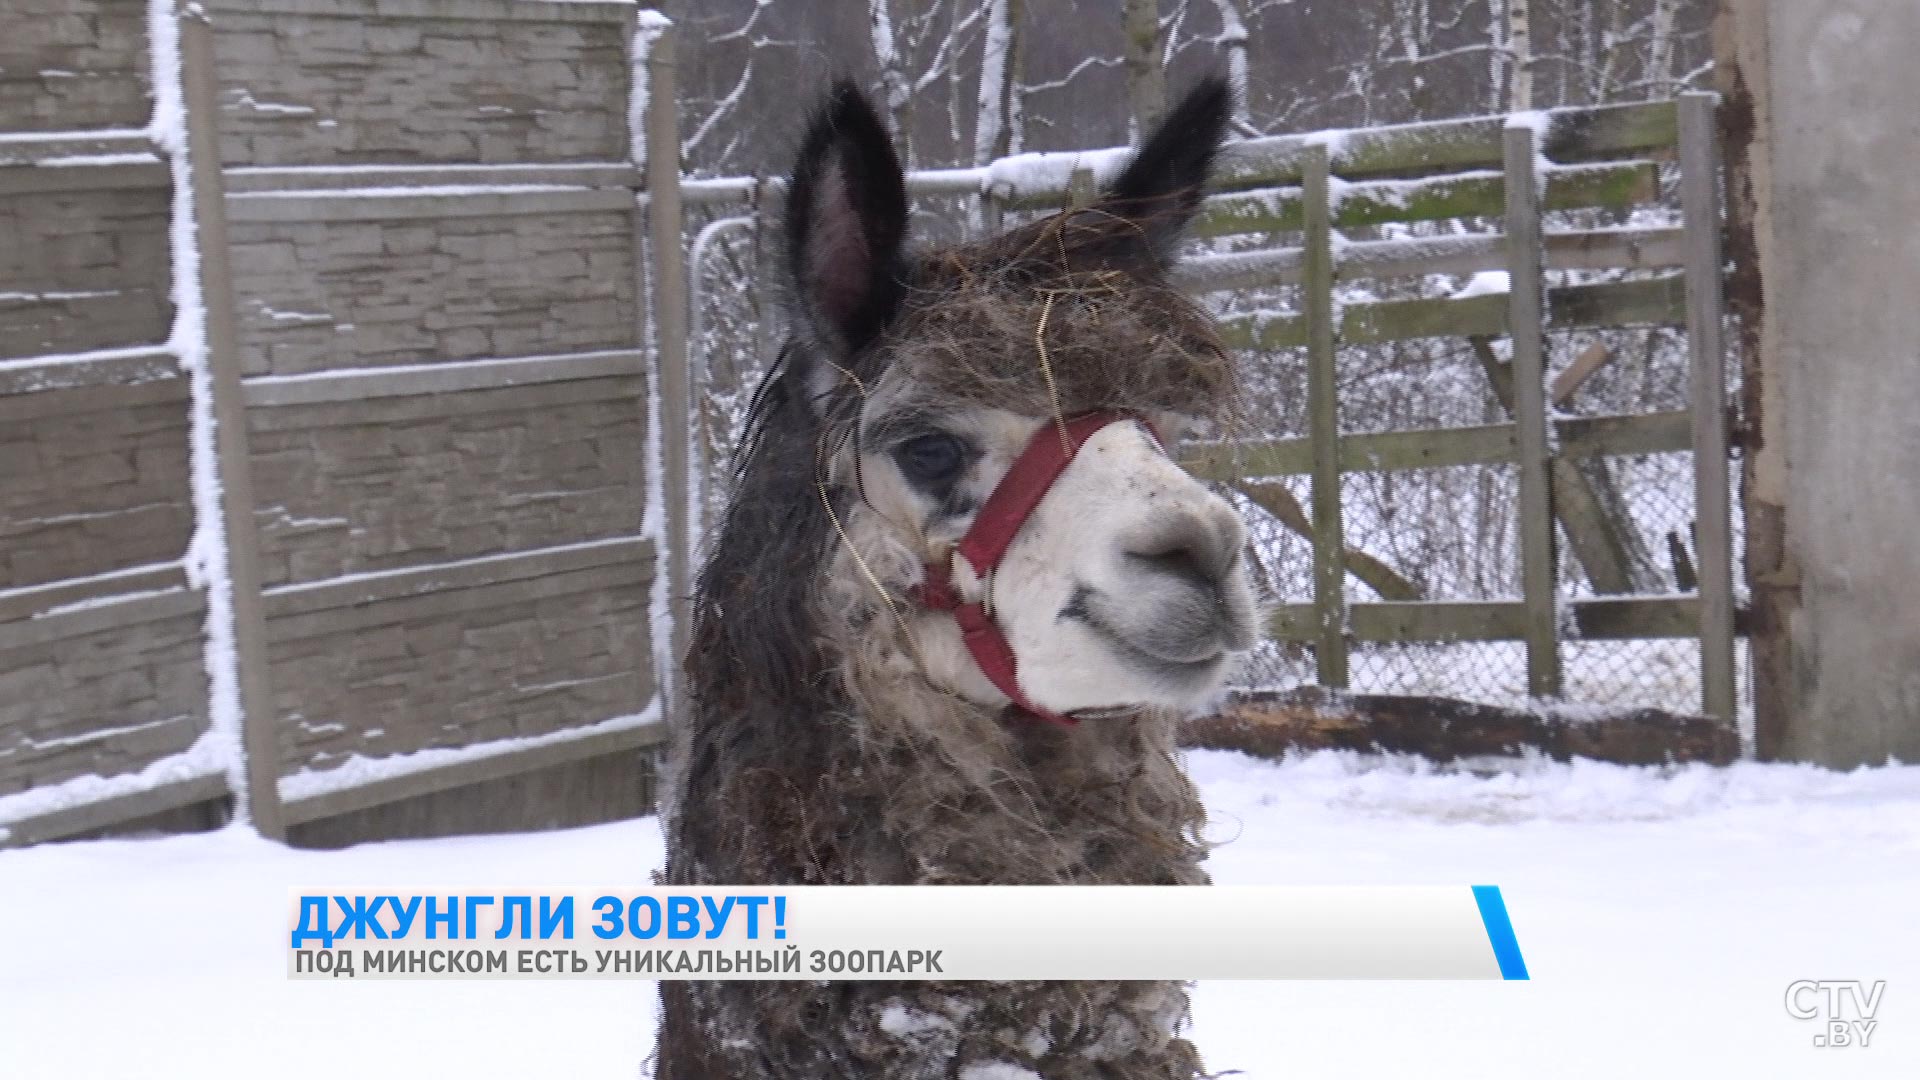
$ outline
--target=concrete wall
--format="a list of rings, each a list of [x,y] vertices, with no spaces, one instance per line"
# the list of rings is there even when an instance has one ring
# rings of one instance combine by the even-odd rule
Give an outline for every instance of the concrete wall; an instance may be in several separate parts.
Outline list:
[[[275,642],[271,652],[283,760],[290,766],[333,767],[353,754],[376,758],[425,749],[542,735],[635,712],[651,697],[646,626],[648,578],[629,569],[619,576],[582,572],[543,583],[543,596],[531,599],[506,591],[469,590],[461,604],[431,612],[389,603],[378,625],[350,624],[332,633]]]
[[[226,175],[227,245],[202,262],[231,272],[239,342],[227,363],[240,379],[240,405],[199,402],[167,341],[173,328],[170,167],[139,131],[150,111],[145,0],[0,0],[0,131],[54,132],[56,138],[0,145],[0,392],[0,800],[82,776],[130,773],[184,751],[209,728],[209,668],[230,662],[208,649],[206,595],[184,564],[197,525],[191,447],[211,411],[245,442],[216,450],[223,473],[246,463],[253,502],[219,577],[244,560],[260,580],[256,621],[234,627],[260,643],[267,709],[245,723],[268,726],[281,774],[325,772],[347,761],[547,736],[518,774],[510,761],[384,775],[374,791],[307,781],[307,802],[287,807],[295,838],[332,845],[375,836],[577,824],[645,809],[648,731],[621,727],[655,699],[649,619],[654,550],[643,538],[646,385],[626,107],[632,3],[523,0],[213,0],[214,66]],[[64,823],[37,820],[15,836],[90,835],[120,819],[198,827],[219,819],[220,775],[194,775],[174,802],[125,793]]]
[[[524,389],[489,389],[429,398],[410,394],[366,401],[254,409],[251,435],[262,580],[273,590],[333,590],[361,575],[433,568],[513,553],[533,553],[634,536],[641,530],[643,437],[640,379],[614,378],[561,383],[586,400],[543,398]],[[280,739],[286,768],[328,768],[354,752],[371,757],[557,731],[638,712],[652,696],[647,611],[651,565],[626,563],[542,573],[533,589],[503,574],[476,586],[397,591],[364,604],[349,588],[335,605],[270,620],[272,681],[281,718]]]
[[[111,776],[135,771],[154,761],[186,749],[207,727],[207,696],[202,633],[205,606],[196,595],[163,618],[98,627],[90,631],[0,652],[0,751],[0,796],[89,774]]]
[[[145,126],[150,112],[145,0],[6,0],[0,34],[0,132],[77,133],[73,140],[11,144],[0,158],[0,396],[0,798],[84,776],[123,776],[185,749],[208,728],[204,596],[188,586],[180,564],[192,533],[189,394],[175,359],[161,348],[171,330],[170,184],[162,163],[135,161],[147,148],[143,139],[113,131]],[[100,363],[34,363],[35,358],[115,350]],[[57,164],[64,159],[100,160],[103,154],[121,158],[117,164]]]
[[[0,12],[6,31],[0,35],[0,123],[15,131],[59,131],[108,128],[135,128],[146,124],[151,107],[147,93],[146,0],[7,0]]]
[[[521,390],[472,391],[458,404],[472,410],[413,416],[401,398],[258,413],[252,443],[263,580],[269,587],[638,534],[642,507],[631,496],[642,484],[644,418],[628,399],[528,404]]]
[[[348,846],[373,835],[398,838],[433,837],[480,832],[561,829],[639,816],[653,811],[655,796],[654,763],[648,751],[626,751],[607,754],[574,764],[524,771],[495,781],[420,795],[295,826],[289,830],[290,841],[300,847],[333,848]],[[184,831],[195,826],[191,821],[175,825]]]
[[[628,5],[479,0],[269,0],[219,8],[222,144],[230,169],[306,168],[262,194],[255,185],[229,200],[229,234],[247,409],[260,575],[267,592],[269,672],[283,770],[328,770],[346,761],[546,735],[640,713],[654,696],[647,619],[651,554],[585,564],[568,550],[635,538],[642,528],[645,382],[640,377],[633,197],[626,190],[554,185],[520,172],[436,177],[420,167],[623,161],[627,156]],[[419,805],[386,818],[394,829],[415,829]],[[631,355],[632,367],[608,370],[594,356]],[[532,358],[524,372],[504,378],[497,362]],[[428,801],[457,818],[472,800]],[[526,805],[528,823],[554,816],[555,808]],[[377,808],[354,818],[384,834]]]
[[[178,397],[148,404],[90,405],[83,390],[43,393],[39,414],[0,420],[0,529],[0,589],[23,589],[181,559],[193,528],[188,465],[189,420],[183,385]]]
[[[229,163],[249,165],[503,163],[618,160],[626,156],[628,142],[624,105],[628,78],[625,26],[606,16],[607,5],[570,10],[568,4],[503,0],[252,0],[220,3],[223,148]]]
[[[0,360],[166,340],[171,322],[168,190],[160,188],[22,192],[0,201]]]
[[[631,214],[613,211],[301,223],[235,223],[230,229],[234,271],[244,290],[238,310],[243,332],[243,369],[247,375],[293,375],[340,368],[567,353],[633,345],[635,318]]]
[[[1729,294],[1743,322],[1750,452],[1744,481],[1749,533],[1748,577],[1754,599],[1758,730],[1762,754],[1843,766],[1920,758],[1920,490],[1920,287],[1920,120],[1920,68],[1912,58],[1920,33],[1920,7],[1909,0],[1723,0],[1718,30],[1733,221],[1731,252],[1740,265]]]
[[[188,443],[190,428],[185,381],[176,376],[125,387],[88,386],[0,394],[0,797],[89,774],[112,776],[134,772],[190,745],[208,726],[203,594],[189,588],[180,564],[193,529]]]

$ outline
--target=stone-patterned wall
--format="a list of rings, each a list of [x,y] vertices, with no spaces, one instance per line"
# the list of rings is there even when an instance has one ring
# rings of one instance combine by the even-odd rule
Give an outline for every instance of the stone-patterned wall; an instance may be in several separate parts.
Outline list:
[[[637,712],[652,697],[645,576],[614,586],[590,573],[578,574],[580,591],[443,613],[408,616],[384,625],[353,627],[334,634],[274,644],[271,670],[283,722],[278,730],[286,763],[321,769],[339,766],[350,753],[373,757],[543,734]]]
[[[184,400],[80,412],[60,407],[84,392],[45,392],[46,414],[0,421],[0,589],[35,586],[182,558],[192,529],[188,464],[188,416]]]
[[[138,128],[147,122],[151,107],[147,90],[147,0],[4,0],[0,14],[0,128],[21,131],[54,131],[105,128]]]
[[[169,191],[157,189],[27,192],[0,198],[0,360],[165,341],[170,325]]]
[[[635,333],[632,216],[622,212],[574,212],[316,223],[235,223],[230,229],[235,277],[242,285],[243,370],[249,375],[294,375],[341,368],[576,352],[632,345]]]
[[[230,163],[262,166],[365,163],[508,163],[623,160],[627,154],[626,102],[628,67],[625,30],[620,22],[572,4],[515,2],[442,4],[339,0],[234,0],[221,8],[220,33],[224,154]]]
[[[275,410],[272,428],[254,430],[252,444],[263,579],[270,586],[633,535],[640,531],[644,416],[629,397],[528,408],[513,389],[470,392],[481,411],[414,417],[396,416],[395,398],[354,404],[352,422],[295,426],[288,424],[335,419],[343,409],[325,406]]]
[[[140,154],[150,113],[146,0],[0,0],[0,133],[74,133],[74,139],[13,140],[0,169],[0,333],[0,798],[86,775],[112,776],[132,772],[187,748],[207,726],[203,596],[188,589],[180,565],[192,532],[188,390],[161,347],[172,325],[169,181],[165,166]],[[103,378],[83,360],[35,365],[38,358],[144,348],[150,355],[105,361],[120,373]]]
[[[228,250],[202,253],[204,265],[232,270],[265,619],[235,629],[265,643],[273,715],[246,718],[270,726],[283,774],[339,766],[350,754],[378,757],[566,731],[644,712],[654,695],[649,619],[652,558],[641,533],[646,385],[638,370],[640,316],[626,111],[633,4],[583,0],[211,0],[226,167],[310,166],[294,176],[254,171],[230,183]],[[188,749],[209,726],[205,593],[185,573],[195,521],[191,380],[172,353],[171,171],[139,131],[151,113],[145,0],[0,0],[0,132],[61,133],[8,143],[0,157],[0,799],[84,775],[122,775]],[[438,180],[417,167],[615,163],[531,180],[525,168]],[[517,821],[583,820],[591,807],[524,807]],[[634,753],[596,731],[593,753]]]
[[[197,602],[184,613],[156,621],[117,626],[45,644],[0,651],[0,796],[89,774],[108,776],[138,770],[151,762],[186,749],[207,726],[207,695],[202,633],[205,611]]]
[[[298,592],[297,613],[268,619],[283,770],[329,770],[353,754],[376,758],[564,730],[641,712],[653,697],[647,602],[651,566],[621,564],[470,584],[398,585],[365,600],[357,575],[440,572],[471,560],[541,558],[540,551],[638,536],[643,506],[644,380],[598,368],[495,382],[477,362],[629,351],[639,347],[633,201],[625,190],[460,176],[414,193],[371,167],[625,161],[630,5],[486,0],[222,0],[220,36],[224,152],[231,165],[343,168],[309,193],[242,195],[229,228],[245,376],[260,390],[337,386],[316,400],[275,397],[248,410],[258,543],[268,597]],[[434,390],[408,381],[455,371],[468,389]]]

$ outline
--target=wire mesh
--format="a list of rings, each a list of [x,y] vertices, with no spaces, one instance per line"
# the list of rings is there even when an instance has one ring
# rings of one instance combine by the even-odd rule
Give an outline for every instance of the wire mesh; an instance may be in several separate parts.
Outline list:
[[[1510,463],[1346,474],[1342,487],[1343,530],[1348,551],[1346,597],[1349,603],[1382,600],[1460,601],[1518,599],[1520,592],[1516,533],[1518,476]]]
[[[1361,693],[1447,697],[1502,704],[1524,701],[1527,694],[1526,650],[1522,643],[1513,641],[1437,643],[1370,643],[1357,646],[1352,653],[1353,691]]]

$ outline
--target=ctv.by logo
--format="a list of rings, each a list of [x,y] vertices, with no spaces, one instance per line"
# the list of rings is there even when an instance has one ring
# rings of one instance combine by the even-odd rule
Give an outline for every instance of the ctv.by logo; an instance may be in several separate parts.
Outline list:
[[[1884,979],[1870,984],[1857,980],[1798,980],[1788,986],[1785,996],[1786,1011],[1795,1019],[1806,1020],[1825,1019],[1824,1031],[1813,1036],[1814,1047],[1867,1047],[1878,1022],[1875,1018],[1886,985]]]

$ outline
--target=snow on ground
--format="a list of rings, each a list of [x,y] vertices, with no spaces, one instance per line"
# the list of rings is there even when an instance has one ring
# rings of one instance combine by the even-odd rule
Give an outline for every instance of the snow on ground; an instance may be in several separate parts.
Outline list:
[[[1277,765],[1205,751],[1190,760],[1212,813],[1216,880],[1253,884],[1501,884],[1533,978],[1529,983],[1206,983],[1195,990],[1195,1036],[1211,1067],[1248,1077],[1920,1077],[1920,767],[1896,766],[1839,773],[1783,765],[1659,770],[1538,762],[1486,776],[1395,759],[1324,753]],[[662,851],[655,821],[645,820],[566,832],[368,845],[342,852],[289,852],[234,830],[201,836],[59,845],[0,854],[0,1076],[12,1080],[310,1077],[638,1077],[650,1044],[656,993],[650,982],[290,982],[284,975],[287,890],[645,884]],[[1817,1022],[1792,1020],[1783,1007],[1787,985],[1798,979],[1888,980],[1869,1048],[1814,1049]]]

